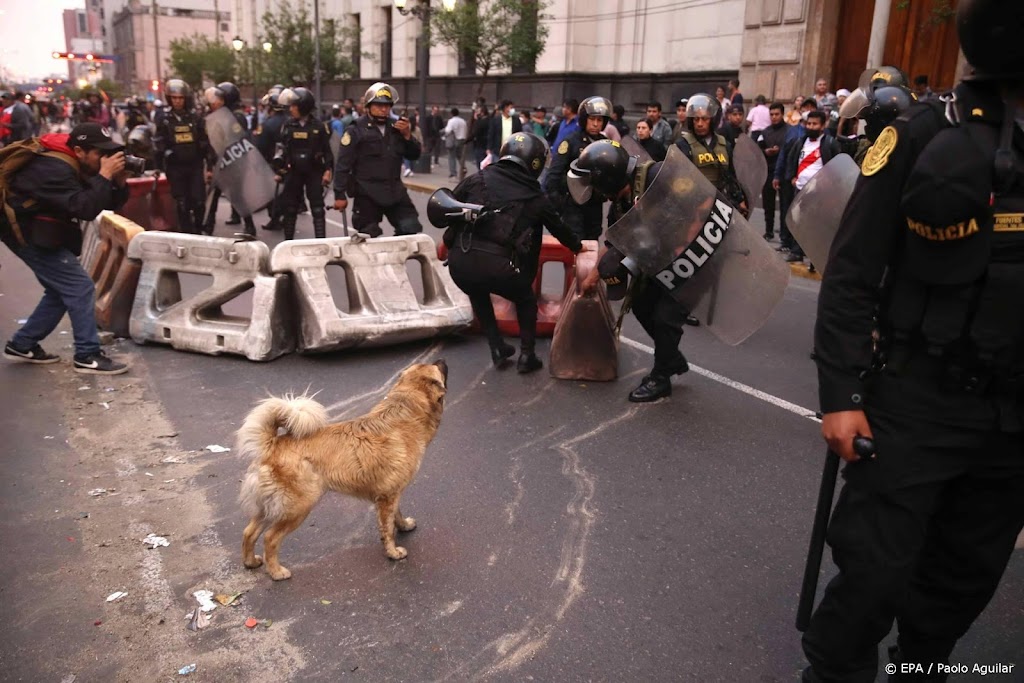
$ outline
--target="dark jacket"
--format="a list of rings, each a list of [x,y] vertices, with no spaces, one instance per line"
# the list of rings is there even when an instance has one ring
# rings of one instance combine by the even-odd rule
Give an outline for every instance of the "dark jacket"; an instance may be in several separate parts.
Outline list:
[[[667,149],[660,141],[656,140],[652,137],[638,141],[640,145],[651,157],[655,162],[664,161],[667,154]]]
[[[536,178],[516,163],[507,160],[491,164],[479,173],[466,177],[452,192],[459,201],[482,204],[489,208],[498,208],[516,202],[525,204],[516,226],[532,230],[531,241],[531,254],[527,265],[529,270],[536,272],[544,228],[569,249],[575,253],[583,249],[580,240],[564,222],[549,200],[545,197]]]
[[[81,252],[82,234],[79,221],[92,221],[105,209],[114,210],[120,208],[127,200],[129,192],[126,185],[119,188],[102,176],[81,174],[76,158],[74,166],[61,159],[42,156],[32,160],[13,176],[9,202],[14,209],[27,241],[34,246],[46,249],[66,248],[77,255]],[[47,149],[75,158],[73,151],[67,146],[68,134],[48,134],[40,139]]]
[[[162,170],[169,166],[201,166],[204,158],[207,156],[209,143],[206,133],[204,118],[189,110],[177,111],[169,108],[159,116],[155,125],[156,131],[153,140],[158,168]]]
[[[800,154],[804,143],[807,139],[806,129],[801,135],[790,140],[786,145],[785,150],[784,167],[776,169],[775,176],[782,182],[790,182],[796,177],[800,159]],[[842,153],[841,145],[831,133],[826,130],[821,135],[821,153],[822,163],[826,164],[835,156]]]
[[[424,124],[422,128],[422,133],[425,140],[434,140],[440,138],[440,132],[444,129],[445,125],[441,115],[428,114],[424,118]]]
[[[470,136],[475,147],[479,149],[486,149],[488,144],[488,139],[490,134],[491,116],[489,116],[475,119],[472,123]]]
[[[331,134],[326,124],[313,115],[309,115],[303,120],[291,118],[285,123],[281,134],[284,147],[284,154],[290,171],[323,173],[326,169],[334,169],[334,159],[329,142]]]
[[[786,140],[786,136],[789,128],[786,123],[781,123],[776,126],[772,125],[758,131],[754,135],[754,140],[763,151],[776,146],[780,149],[772,155],[765,154],[770,176],[774,175],[774,171]]]
[[[499,110],[491,119],[487,144],[487,149],[494,154],[498,154],[502,143],[501,137],[502,133],[502,125],[503,115]],[[511,116],[511,134],[517,133],[522,131],[522,123],[518,115]]]
[[[284,111],[277,111],[265,119],[258,133],[255,137],[255,143],[260,152],[268,162],[273,158],[275,152],[276,144],[282,141],[281,135],[283,126],[289,117]]]
[[[382,135],[376,123],[366,115],[347,128],[340,142],[338,156],[335,167],[333,186],[336,199],[360,195],[368,197],[381,206],[391,206],[407,194],[400,177],[404,159],[415,160],[421,156],[420,142],[413,136],[407,140],[393,126],[393,122],[388,120]]]

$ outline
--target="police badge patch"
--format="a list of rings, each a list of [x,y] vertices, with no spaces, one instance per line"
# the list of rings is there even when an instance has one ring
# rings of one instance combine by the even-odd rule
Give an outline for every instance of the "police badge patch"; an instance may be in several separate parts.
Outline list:
[[[561,155],[565,155],[568,151],[569,145],[567,140],[563,140],[559,146],[557,152]]]
[[[350,134],[347,132],[343,134],[343,135],[339,143],[344,146],[348,146],[350,144],[351,140]]]
[[[875,142],[868,151],[862,164],[861,172],[863,176],[873,176],[886,166],[888,160],[898,141],[898,135],[896,129],[891,126],[887,126],[881,133]]]

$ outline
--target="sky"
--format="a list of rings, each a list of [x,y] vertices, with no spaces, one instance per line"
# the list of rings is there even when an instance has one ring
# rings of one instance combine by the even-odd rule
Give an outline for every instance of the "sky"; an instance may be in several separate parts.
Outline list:
[[[67,76],[66,64],[53,59],[51,55],[53,51],[64,51],[64,35],[62,13],[64,9],[84,8],[85,3],[72,0],[0,0],[0,78],[10,78],[16,81],[26,78],[41,78],[55,73]]]

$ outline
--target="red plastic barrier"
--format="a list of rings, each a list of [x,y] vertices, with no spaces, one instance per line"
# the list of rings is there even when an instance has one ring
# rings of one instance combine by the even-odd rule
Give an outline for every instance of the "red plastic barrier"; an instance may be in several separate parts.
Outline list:
[[[574,285],[574,254],[551,235],[544,235],[541,249],[537,275],[533,283],[533,288],[538,300],[537,337],[549,337],[553,336],[556,323],[561,315],[564,297]],[[519,330],[514,303],[496,295],[492,295],[492,302],[499,329],[504,336],[519,336]],[[563,273],[561,294],[552,294],[542,293],[542,282],[544,274],[544,265],[550,262],[557,262],[563,264]],[[447,249],[443,243],[439,243],[437,256],[442,260],[447,260]],[[472,330],[480,332],[478,321],[474,320]]]
[[[127,182],[129,189],[129,199],[118,212],[137,224],[148,230],[174,231],[178,229],[177,213],[175,203],[171,193],[170,186],[166,176],[162,175],[156,178],[149,176],[130,178]]]

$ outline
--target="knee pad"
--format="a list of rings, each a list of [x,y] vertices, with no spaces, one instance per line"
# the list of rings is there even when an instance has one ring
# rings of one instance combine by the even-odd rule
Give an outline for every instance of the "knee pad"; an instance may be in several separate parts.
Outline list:
[[[395,229],[396,235],[407,235],[422,233],[422,226],[417,218],[411,217],[409,218],[401,219]]]

